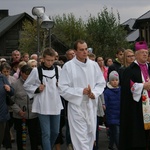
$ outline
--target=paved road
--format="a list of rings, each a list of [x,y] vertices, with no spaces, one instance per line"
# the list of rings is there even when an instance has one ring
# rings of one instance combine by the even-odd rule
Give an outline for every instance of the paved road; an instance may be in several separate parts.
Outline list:
[[[100,131],[99,132],[99,150],[107,150],[108,148],[108,139],[106,133],[106,129],[102,127]],[[17,150],[16,143],[14,143],[16,142],[12,143],[12,150]],[[27,150],[30,150],[30,146],[29,137],[27,140]],[[61,146],[61,150],[67,150],[66,144],[65,143]],[[3,147],[1,150],[5,150]],[[65,127],[64,130],[65,132]],[[55,150],[55,148],[53,149]]]

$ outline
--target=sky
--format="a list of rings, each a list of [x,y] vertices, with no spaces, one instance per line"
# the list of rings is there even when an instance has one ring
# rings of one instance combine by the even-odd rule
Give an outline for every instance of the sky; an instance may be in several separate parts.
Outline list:
[[[45,13],[49,16],[54,16],[58,15],[62,16],[63,13],[67,14],[72,13],[78,18],[80,17],[84,19],[85,20],[89,17],[90,13],[93,16],[97,16],[98,13],[102,11],[104,7],[107,7],[108,11],[112,11],[110,10],[113,9],[113,12],[116,16],[117,12],[120,14],[120,22],[122,23],[126,21],[131,18],[137,18],[144,14],[145,13],[150,10],[150,1],[148,0],[0,0],[0,9],[9,9],[9,16],[19,14],[25,12],[34,17],[32,14],[32,8],[36,6],[44,6],[45,8]]]

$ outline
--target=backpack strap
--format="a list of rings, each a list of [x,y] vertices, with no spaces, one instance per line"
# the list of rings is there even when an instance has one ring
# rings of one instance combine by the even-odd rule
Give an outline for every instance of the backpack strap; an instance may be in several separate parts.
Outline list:
[[[59,78],[58,72],[58,68],[56,64],[55,66],[55,72],[57,83]]]
[[[41,82],[42,85],[43,83],[43,78],[42,67],[40,66],[37,67],[38,71],[39,79]],[[55,67],[55,73],[57,84],[58,82],[58,77],[59,79],[58,71],[58,67],[57,66],[53,66]]]
[[[41,82],[42,85],[43,83],[43,75],[41,66],[39,66],[37,67],[38,71],[39,79]]]

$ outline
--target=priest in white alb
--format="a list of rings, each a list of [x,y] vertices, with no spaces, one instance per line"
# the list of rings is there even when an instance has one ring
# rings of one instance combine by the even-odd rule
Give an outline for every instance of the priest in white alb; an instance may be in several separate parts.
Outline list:
[[[69,61],[64,65],[60,74],[59,83],[58,83],[60,95],[63,97],[68,101],[68,118],[71,137],[72,142],[74,150],[91,150],[93,149],[93,145],[96,137],[96,126],[97,108],[98,96],[103,93],[106,84],[103,75],[98,66],[97,63],[87,58],[88,53],[87,48],[88,48],[86,42],[82,40],[77,40],[74,45],[75,52],[76,56],[73,59]]]

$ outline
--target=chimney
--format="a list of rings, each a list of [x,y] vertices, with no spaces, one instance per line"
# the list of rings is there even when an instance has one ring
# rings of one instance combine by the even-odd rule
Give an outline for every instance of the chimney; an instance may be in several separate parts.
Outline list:
[[[0,10],[0,20],[8,16],[8,10]]]

